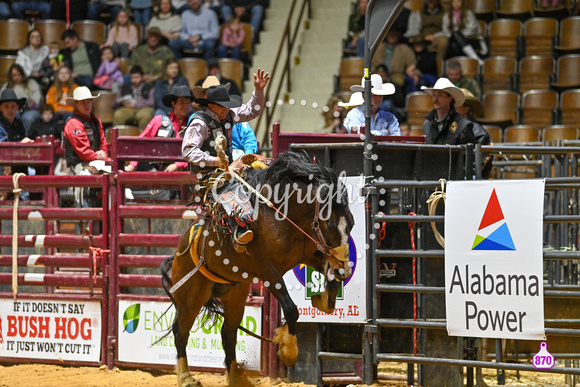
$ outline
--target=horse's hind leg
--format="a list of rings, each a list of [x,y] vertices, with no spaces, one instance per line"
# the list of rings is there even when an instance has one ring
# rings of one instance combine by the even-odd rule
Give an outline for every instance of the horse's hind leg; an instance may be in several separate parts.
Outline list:
[[[244,369],[237,364],[236,357],[236,350],[237,332],[244,315],[246,300],[249,293],[249,284],[238,284],[228,292],[228,294],[220,297],[224,308],[224,319],[221,330],[222,342],[225,354],[225,360],[227,371],[226,378],[228,386],[248,387],[252,385],[244,373]]]
[[[178,379],[178,387],[184,387],[201,386],[200,382],[194,379],[189,371],[187,359],[186,348],[190,330],[196,318],[204,304],[210,299],[213,285],[213,283],[200,275],[195,275],[174,293],[176,304],[177,315],[173,325],[173,330],[177,355],[177,364],[176,371]]]

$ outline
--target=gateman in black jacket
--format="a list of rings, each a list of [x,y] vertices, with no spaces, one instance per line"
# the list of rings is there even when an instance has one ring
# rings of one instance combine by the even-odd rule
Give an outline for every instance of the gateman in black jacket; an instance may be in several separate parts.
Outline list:
[[[462,106],[465,100],[465,94],[457,87],[446,78],[439,78],[432,88],[423,86],[422,90],[431,95],[434,109],[427,116],[427,118],[423,125],[423,133],[426,137],[427,144],[442,144],[455,145],[471,143],[474,144],[490,144],[490,139],[489,135],[481,125],[476,125],[470,120],[456,112],[455,106]]]
[[[99,46],[96,42],[85,41],[81,40],[77,32],[72,29],[67,29],[61,37],[66,47],[59,52],[63,55],[63,64],[71,68],[74,82],[81,86],[87,86],[92,90],[96,89],[93,81],[96,73],[101,63],[101,55]]]

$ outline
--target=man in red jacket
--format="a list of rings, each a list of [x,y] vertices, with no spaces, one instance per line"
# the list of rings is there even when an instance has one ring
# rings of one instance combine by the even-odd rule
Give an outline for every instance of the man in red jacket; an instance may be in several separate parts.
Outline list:
[[[100,94],[93,96],[89,88],[85,86],[81,86],[73,91],[73,96],[67,98],[67,104],[75,108],[73,114],[65,123],[64,130],[65,155],[68,165],[75,175],[87,173],[88,164],[92,161],[97,160],[110,160],[108,157],[108,148],[102,122],[92,113],[93,99],[99,98]]]

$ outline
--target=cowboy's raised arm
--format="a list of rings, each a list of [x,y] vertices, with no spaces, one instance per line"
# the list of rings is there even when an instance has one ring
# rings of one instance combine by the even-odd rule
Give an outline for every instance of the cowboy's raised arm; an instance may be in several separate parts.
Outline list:
[[[270,74],[259,68],[256,73],[253,74],[254,78],[254,83],[255,89],[249,102],[237,108],[230,109],[238,119],[234,122],[247,122],[259,116],[263,110],[265,101],[264,89],[270,79]]]

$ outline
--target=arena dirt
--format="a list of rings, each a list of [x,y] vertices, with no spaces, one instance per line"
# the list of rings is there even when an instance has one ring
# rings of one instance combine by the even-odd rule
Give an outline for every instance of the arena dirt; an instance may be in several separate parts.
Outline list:
[[[0,386],[10,386],[75,387],[104,387],[115,386],[176,387],[176,377],[171,371],[129,370],[109,370],[104,367],[66,367],[54,365],[28,364],[20,364],[18,365],[0,365]],[[515,371],[506,371],[506,386],[539,386],[562,387],[567,386],[564,375],[540,373],[522,372],[519,380]],[[201,381],[204,387],[222,387],[226,386],[223,374],[201,373],[196,373],[193,375]],[[313,387],[315,386],[301,383],[286,383],[282,381],[272,381],[267,378],[253,378],[255,385],[259,387],[275,386],[286,387]],[[406,376],[406,365],[391,365],[380,368],[380,371],[400,376]],[[484,370],[486,383],[490,386],[498,385],[494,378],[495,370]],[[406,386],[405,381],[391,381],[373,385],[374,386]]]

